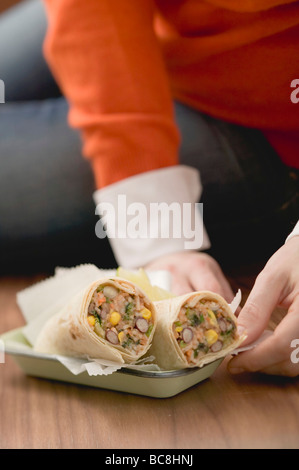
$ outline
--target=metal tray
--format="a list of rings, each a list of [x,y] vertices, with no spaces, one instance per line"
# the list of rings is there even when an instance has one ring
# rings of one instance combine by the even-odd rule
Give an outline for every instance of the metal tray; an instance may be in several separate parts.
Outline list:
[[[138,371],[124,368],[109,375],[105,376],[89,376],[87,372],[83,372],[78,375],[74,375],[51,355],[35,353],[26,340],[22,333],[22,328],[7,331],[0,336],[5,353],[11,355],[14,360],[26,375],[72,383],[116,391],[158,398],[166,398],[174,396],[191,387],[205,380],[211,376],[223,360],[223,358],[217,360],[200,368],[194,368],[160,372]]]

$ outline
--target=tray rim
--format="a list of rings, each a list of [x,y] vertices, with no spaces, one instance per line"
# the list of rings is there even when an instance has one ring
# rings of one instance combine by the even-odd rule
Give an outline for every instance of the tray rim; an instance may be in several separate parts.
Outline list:
[[[219,366],[224,358],[218,358],[218,359],[207,364],[201,367],[193,367],[189,368],[166,371],[141,371],[133,369],[130,369],[123,367],[114,373],[137,376],[139,377],[152,379],[175,378],[190,375],[196,373],[215,362],[219,362]],[[54,362],[59,363],[59,361],[52,355],[44,353],[35,353],[30,350],[28,351],[15,348],[6,343],[5,338],[6,335],[13,332],[17,333],[22,331],[22,326],[5,332],[0,334],[0,338],[4,343],[4,353],[10,355],[15,356],[26,357],[32,359],[45,360]],[[17,340],[13,340],[13,341],[17,343]],[[27,348],[30,348],[29,344]]]

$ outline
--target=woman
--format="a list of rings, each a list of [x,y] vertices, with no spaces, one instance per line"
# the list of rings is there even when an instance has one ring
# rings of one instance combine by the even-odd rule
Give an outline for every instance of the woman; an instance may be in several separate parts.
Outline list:
[[[52,0],[46,2],[49,24],[45,45],[45,55],[61,91],[70,104],[69,125],[80,130],[83,155],[90,161],[94,177],[94,187],[89,176],[81,176],[81,163],[74,167],[73,158],[80,153],[80,144],[68,145],[67,140],[77,139],[66,127],[64,120],[67,110],[64,100],[53,103],[52,114],[37,120],[48,138],[53,131],[57,159],[52,160],[52,152],[46,144],[46,164],[54,167],[53,173],[46,178],[53,192],[42,185],[46,200],[57,201],[58,212],[48,206],[44,226],[45,241],[53,230],[51,214],[55,214],[54,253],[56,236],[69,229],[72,238],[76,224],[70,214],[83,216],[76,227],[83,227],[90,209],[83,202],[92,192],[96,203],[108,203],[115,207],[119,193],[125,195],[128,201],[142,202],[146,207],[153,201],[203,203],[206,233],[201,252],[184,252],[184,240],[137,240],[128,238],[110,239],[117,263],[130,267],[145,266],[149,269],[170,269],[173,276],[173,290],[178,293],[205,288],[219,292],[229,300],[232,293],[218,263],[237,262],[272,256],[259,277],[240,316],[240,322],[248,331],[247,343],[259,337],[276,305],[281,304],[290,309],[273,336],[254,349],[231,360],[231,370],[251,369],[297,376],[299,367],[290,360],[290,343],[299,328],[294,320],[298,311],[298,230],[283,244],[298,219],[298,154],[299,144],[298,111],[291,99],[291,81],[296,78],[296,52],[299,40],[299,2],[272,0],[238,2],[234,0],[187,1],[119,0],[91,0],[87,2]],[[61,146],[57,128],[63,129],[65,146]],[[65,112],[58,114],[58,102]],[[57,116],[63,117],[59,127]],[[38,103],[39,112],[45,103]],[[43,167],[39,160],[35,167]]]

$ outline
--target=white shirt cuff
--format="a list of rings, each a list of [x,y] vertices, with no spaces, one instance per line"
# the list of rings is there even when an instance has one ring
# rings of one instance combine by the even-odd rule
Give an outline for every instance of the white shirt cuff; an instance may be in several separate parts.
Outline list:
[[[210,241],[203,225],[202,206],[199,202],[202,191],[199,172],[194,168],[182,165],[178,165],[136,175],[98,190],[93,195],[96,206],[96,214],[102,218],[96,225],[96,233],[99,238],[108,237],[118,265],[132,269],[143,266],[149,262],[163,255],[188,249],[203,250],[210,247]]]
[[[298,221],[293,230],[289,235],[286,240],[286,242],[290,239],[294,237],[294,236],[298,236],[299,234],[299,221]]]

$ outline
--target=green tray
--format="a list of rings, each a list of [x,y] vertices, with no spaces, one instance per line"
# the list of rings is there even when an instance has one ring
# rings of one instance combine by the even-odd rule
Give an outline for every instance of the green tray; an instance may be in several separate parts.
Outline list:
[[[27,375],[66,382],[140,395],[158,398],[165,398],[174,396],[191,387],[205,380],[211,376],[223,360],[223,358],[217,360],[200,368],[196,368],[168,371],[140,371],[122,368],[122,369],[106,376],[89,376],[86,371],[76,375],[73,374],[53,356],[34,352],[25,338],[22,333],[22,328],[18,328],[7,332],[1,335],[0,338],[3,342],[5,354],[9,354],[23,371]]]

